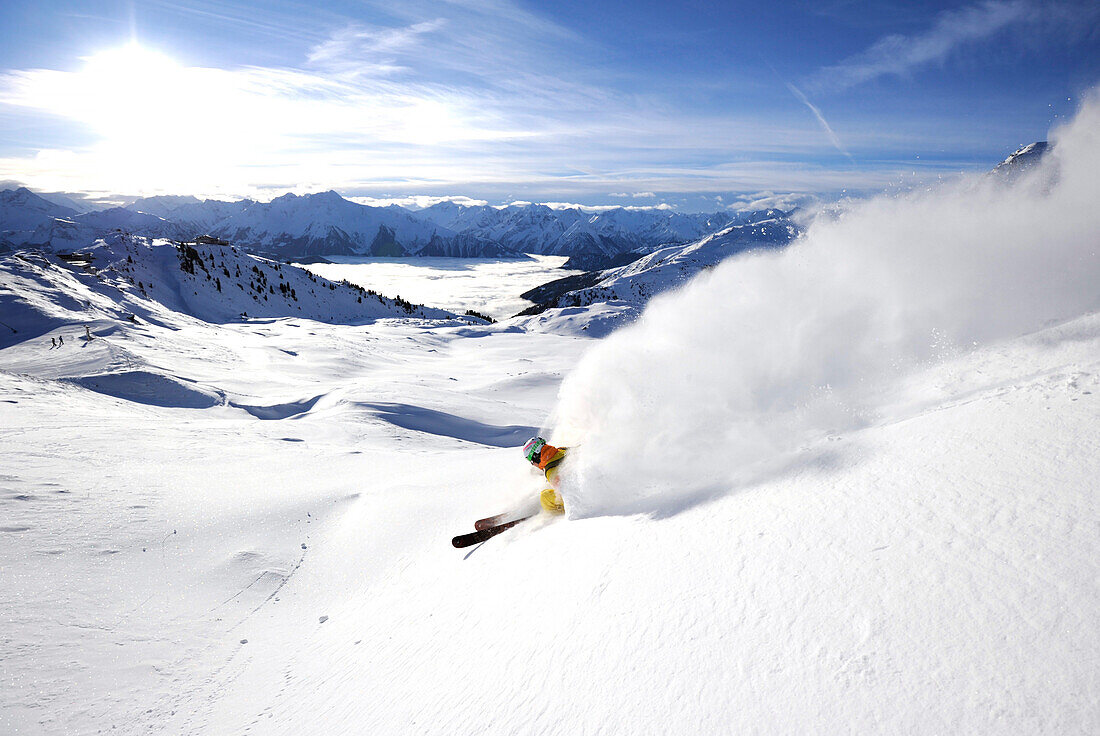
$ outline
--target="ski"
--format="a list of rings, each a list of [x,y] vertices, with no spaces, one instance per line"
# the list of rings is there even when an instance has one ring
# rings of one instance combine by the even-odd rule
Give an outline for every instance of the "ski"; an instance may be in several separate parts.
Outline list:
[[[532,517],[528,516],[485,528],[481,529],[474,532],[457,536],[452,539],[452,543],[455,548],[463,548],[475,545],[485,541],[495,536]]]
[[[537,499],[510,510],[482,519],[476,521],[473,528],[480,531],[512,521],[525,519],[539,512],[540,505]]]
[[[496,526],[506,522],[511,514],[507,512],[477,520],[474,525],[475,530],[480,531]]]

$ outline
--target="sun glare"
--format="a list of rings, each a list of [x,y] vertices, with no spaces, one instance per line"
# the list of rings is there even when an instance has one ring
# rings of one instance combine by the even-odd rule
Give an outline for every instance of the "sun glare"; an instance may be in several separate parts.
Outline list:
[[[219,96],[216,85],[209,78],[212,70],[184,66],[166,55],[138,44],[128,45],[99,52],[84,59],[84,67],[76,74],[74,94],[81,100],[86,123],[102,137],[97,149],[100,160],[106,163],[113,186],[122,187],[127,191],[144,190],[154,183],[161,186],[167,181],[179,186],[193,185],[195,174],[224,148],[227,137],[224,124],[220,136],[218,126],[205,112]]]
[[[513,133],[478,124],[481,113],[449,95],[395,90],[392,86],[338,73],[326,75],[292,69],[251,67],[221,68],[185,64],[155,49],[133,43],[88,55],[75,71],[35,70],[12,79],[18,103],[73,120],[94,133],[96,141],[72,156],[60,170],[65,176],[96,182],[96,190],[132,193],[248,191],[275,169],[284,181],[331,181],[353,166],[357,177],[384,177],[388,161],[399,159],[405,176],[417,166],[417,176],[451,177],[447,166],[425,154],[419,162],[409,157],[408,150],[490,138],[515,137]],[[364,149],[353,157],[333,146],[332,141],[360,140]],[[37,161],[56,160],[55,152]]]
[[[124,86],[154,84],[181,69],[180,65],[168,57],[160,53],[143,47],[134,42],[123,47],[102,51],[85,58],[84,74],[92,81],[98,83],[107,89],[116,89],[120,84]]]
[[[146,115],[164,113],[173,103],[187,96],[186,69],[168,57],[135,44],[100,52],[85,59],[85,65],[75,80],[80,87],[79,93],[86,103],[86,108],[95,117],[87,121],[108,139],[124,138],[137,144],[148,136],[150,119]]]

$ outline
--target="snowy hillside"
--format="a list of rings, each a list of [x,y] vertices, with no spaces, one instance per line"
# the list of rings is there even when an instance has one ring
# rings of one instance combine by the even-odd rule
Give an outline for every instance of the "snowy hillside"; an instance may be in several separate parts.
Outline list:
[[[148,238],[189,239],[192,235],[189,228],[157,216],[116,207],[77,214],[51,214],[40,217],[35,215],[32,221],[37,223],[32,230],[10,235],[14,244],[23,247],[63,252],[83,249],[92,245],[95,241],[112,233],[139,233]],[[21,211],[26,220],[27,208],[24,204]],[[60,208],[54,208],[51,212],[58,213]]]
[[[200,200],[196,197],[184,195],[180,196],[163,195],[138,199],[126,207],[132,211],[145,213],[180,223],[197,232],[188,233],[191,237],[211,232],[219,223],[237,214],[246,207],[252,204],[251,200],[230,201],[212,200]]]
[[[735,219],[724,213],[709,215],[675,213],[663,210],[629,210],[619,208],[597,213],[589,213],[575,208],[557,209],[535,204],[516,205],[500,208],[488,206],[461,206],[447,201],[417,212],[416,216],[430,220],[453,231],[472,234],[504,245],[518,252],[570,256],[569,268],[593,269],[603,266],[611,257],[637,249],[690,241],[722,228]]]
[[[750,224],[729,226],[715,234],[706,236],[693,243],[662,248],[621,267],[567,277],[526,292],[522,296],[536,303],[511,322],[538,331],[558,331],[601,337],[635,319],[650,299],[668,290],[681,287],[702,271],[712,268],[722,261],[746,250],[778,248],[788,244],[798,233],[797,226],[781,212],[767,212]]]
[[[1040,163],[1050,149],[1048,142],[1040,141],[1021,147],[1011,154],[993,170],[992,174],[1009,181],[1013,181]]]
[[[155,241],[115,232],[65,261],[49,254],[27,251],[0,257],[0,272],[4,288],[0,296],[4,322],[12,332],[0,337],[0,345],[22,340],[49,329],[103,319],[147,321],[171,325],[184,316],[211,322],[237,321],[245,317],[275,318],[292,316],[334,323],[350,323],[389,317],[446,318],[454,316],[442,310],[426,308],[385,297],[364,288],[326,280],[307,271],[240,252],[236,248]]]
[[[341,255],[360,254],[396,256],[414,253],[429,242],[439,229],[419,221],[406,212],[387,208],[369,207],[348,201],[331,191],[319,194],[300,196],[288,194],[266,203],[249,202],[238,212],[213,226],[212,233],[236,243],[282,255]]]
[[[513,448],[544,421],[560,381],[594,340],[394,321],[343,327],[306,321],[118,326],[85,345],[67,325],[0,350],[0,453],[20,460],[0,475],[0,613],[7,624],[0,649],[6,680],[0,718],[5,733],[454,733],[473,723],[486,733],[644,733],[685,724],[709,732],[922,732],[1089,733],[1100,725],[1093,660],[1100,651],[1099,508],[1100,320],[1094,313],[920,368],[879,397],[890,413],[857,429],[842,425],[797,447],[780,471],[735,484],[704,472],[693,452],[669,470],[673,479],[691,479],[688,495],[669,493],[660,476],[609,475],[648,512],[634,515],[595,478],[574,489],[578,520],[531,522],[466,554],[451,548],[448,537],[542,487]],[[720,431],[706,413],[647,430],[665,443],[691,421],[699,431]],[[616,376],[626,391],[645,384],[629,369]],[[569,389],[594,399],[584,371]],[[632,443],[644,438],[640,425],[623,424]],[[665,418],[681,412],[658,393]],[[50,349],[50,336],[66,336],[64,348]],[[680,362],[689,374],[706,364]]]
[[[50,222],[55,218],[67,218],[77,214],[75,210],[56,204],[37,195],[24,187],[16,189],[0,191],[0,251],[25,243],[31,238],[31,234],[38,228]]]

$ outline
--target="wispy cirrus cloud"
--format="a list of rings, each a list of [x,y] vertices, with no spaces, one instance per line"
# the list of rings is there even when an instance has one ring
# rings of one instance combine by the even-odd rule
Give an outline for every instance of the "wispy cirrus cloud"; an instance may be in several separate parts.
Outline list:
[[[759,192],[737,195],[732,203],[725,205],[727,209],[737,212],[751,212],[770,209],[792,210],[798,208],[811,209],[821,201],[817,195],[807,193],[791,192],[778,193],[768,190]]]
[[[379,28],[369,28],[358,25],[350,25],[333,33],[330,37],[312,49],[307,60],[311,65],[361,73],[378,73],[385,74],[400,71],[409,71],[409,67],[395,61],[402,55],[422,48],[425,38],[444,27],[447,21],[443,18],[437,18],[401,27]]]
[[[475,206],[484,206],[488,204],[488,200],[476,199],[462,195],[445,195],[441,196],[423,195],[407,195],[409,196],[388,197],[348,196],[347,200],[374,207],[384,207],[395,205],[414,210],[423,209],[444,202],[448,202],[468,207]]]
[[[587,212],[595,213],[621,209],[628,211],[660,211],[671,210],[676,207],[667,203],[662,203],[651,205],[589,205],[567,202],[559,202],[549,201],[541,203],[551,209],[558,210],[576,209]]]
[[[786,83],[788,88],[796,98],[810,110],[815,117],[832,144],[836,149],[847,157],[852,161],[852,156],[842,144],[839,138],[826,120],[818,107],[811,102],[801,90],[792,84]]]
[[[880,39],[869,48],[834,65],[822,68],[805,82],[804,88],[814,94],[841,91],[887,75],[903,76],[923,66],[943,62],[957,49],[965,45],[989,39],[1011,25],[1023,22],[1032,15],[1034,8],[1028,0],[988,0],[960,9],[941,13],[927,32],[916,35],[891,34]]]

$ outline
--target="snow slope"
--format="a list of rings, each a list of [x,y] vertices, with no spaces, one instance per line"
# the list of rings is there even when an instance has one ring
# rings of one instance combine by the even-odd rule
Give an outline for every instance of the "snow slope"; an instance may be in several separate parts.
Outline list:
[[[96,320],[146,321],[169,326],[194,318],[211,322],[237,321],[249,317],[279,318],[292,316],[337,323],[352,323],[392,317],[453,318],[450,312],[414,305],[398,297],[388,298],[364,287],[325,279],[299,268],[249,255],[231,247],[181,244],[113,233],[66,262],[49,253],[22,251],[0,258],[0,273],[5,281],[0,301],[8,333],[0,332],[0,347],[59,327]]]
[[[1100,730],[1100,326],[1097,188],[1100,162],[1100,108],[1087,104],[1072,125],[1054,132],[1054,185],[1040,166],[1010,186],[990,178],[858,205],[834,220],[819,220],[789,249],[735,256],[682,288],[655,298],[637,323],[600,341],[437,319],[385,319],[338,325],[300,318],[208,323],[162,306],[161,321],[104,318],[91,341],[77,340],[75,323],[51,315],[138,303],[56,263],[0,268],[4,319],[17,303],[26,323],[0,350],[0,457],[0,540],[0,728],[6,733],[360,734],[405,733],[1094,733]],[[449,537],[543,486],[514,449],[542,424],[574,448],[564,469],[568,519],[538,518],[467,552],[450,548]]]
[[[489,733],[652,733],[690,725],[701,732],[921,732],[1088,733],[1100,725],[1097,703],[1099,509],[1100,316],[1093,314],[917,371],[895,395],[905,400],[890,420],[808,442],[785,472],[752,485],[675,500],[655,515],[605,515],[567,522],[533,522],[468,553],[450,548],[448,537],[540,486],[511,448],[543,421],[562,376],[593,340],[404,322],[341,327],[302,320],[230,324],[124,325],[84,346],[66,326],[66,348],[51,351],[43,336],[0,350],[0,452],[20,460],[0,477],[0,614],[8,624],[0,644],[4,733],[452,733],[470,728]],[[137,372],[126,360],[169,366],[180,382],[225,399],[202,408],[164,389],[154,403],[54,377],[98,374],[113,363],[122,382]]]
[[[1019,148],[994,168],[991,174],[1012,181],[1041,162],[1050,149],[1048,142],[1044,141],[1038,141]]]
[[[279,253],[299,255],[349,254],[401,255],[418,250],[429,242],[438,228],[421,222],[402,210],[370,207],[351,202],[331,192],[301,196],[288,194],[266,203],[250,202],[236,214],[218,223],[213,229],[214,234],[232,241]],[[383,251],[377,241],[384,231],[389,231],[389,239],[395,242],[395,252]]]
[[[55,203],[39,196],[23,187],[17,189],[0,191],[0,248],[24,244],[36,229],[56,218],[65,218],[77,215],[76,210]]]
[[[572,276],[539,287],[523,294],[525,298],[536,300],[538,304],[520,314],[512,323],[537,331],[556,331],[600,337],[636,319],[650,299],[669,290],[682,287],[701,272],[711,269],[730,257],[749,250],[772,249],[788,244],[798,233],[797,227],[784,213],[766,212],[765,216],[745,224],[729,226],[718,232],[691,243],[660,248],[624,266]]]
[[[215,685],[225,691],[199,720],[213,733],[232,733],[250,723],[276,734],[306,731],[453,733],[474,724],[491,733],[660,733],[687,723],[698,732],[1091,732],[1100,723],[1094,655],[1100,650],[1098,631],[1096,462],[1097,321],[1069,326],[1071,345],[1052,348],[1065,334],[1007,348],[1013,363],[992,354],[964,368],[1001,371],[1001,382],[983,382],[901,422],[845,436],[811,451],[798,469],[769,483],[660,519],[606,517],[521,530],[466,557],[447,549],[441,527],[459,528],[473,510],[494,508],[475,487],[485,470],[507,467],[508,459],[483,454],[481,470],[457,463],[450,490],[465,497],[452,505],[430,494],[421,503],[443,503],[449,511],[425,513],[424,526],[378,536],[361,531],[374,516],[382,529],[401,524],[402,511],[367,503],[315,549],[322,573],[294,580],[282,602],[309,595],[282,615],[249,620],[249,649]],[[175,702],[204,701],[213,690]],[[1040,374],[1023,378],[1019,361]]]
[[[281,606],[280,592],[324,543],[313,531],[354,509],[376,513],[395,500],[401,516],[388,533],[398,533],[412,522],[405,504],[430,500],[409,490],[416,477],[440,499],[454,498],[454,489],[439,480],[440,463],[481,473],[464,450],[516,445],[536,430],[566,364],[576,359],[575,348],[535,366],[526,353],[549,354],[521,334],[455,327],[456,320],[380,320],[356,327],[296,319],[212,325],[180,316],[170,322],[92,321],[93,340],[85,343],[76,324],[48,322],[42,334],[21,323],[19,335],[35,335],[0,350],[0,438],[5,456],[21,458],[0,477],[4,521],[0,528],[0,613],[8,624],[0,649],[5,687],[0,729],[7,733],[88,733],[111,727],[184,732],[220,727],[204,720],[205,689],[254,630],[246,621],[268,605]],[[503,504],[519,475],[503,467],[495,491]],[[4,290],[26,296],[24,274],[4,271]],[[62,287],[67,276],[49,271],[34,274]],[[44,302],[61,301],[60,291],[33,290]],[[369,570],[362,547],[345,559]],[[51,349],[50,338],[64,336],[64,347]],[[179,709],[169,703],[181,697],[189,704]],[[425,446],[438,454],[421,458]],[[45,313],[41,303],[27,313]]]
[[[60,252],[76,251],[91,246],[95,241],[112,233],[138,233],[145,237],[156,238],[190,239],[194,235],[189,228],[153,215],[133,211],[118,207],[65,216],[58,216],[40,221],[33,231],[25,234],[18,241],[18,245]]]
[[[429,220],[456,232],[474,234],[483,239],[499,243],[518,252],[570,256],[569,268],[596,268],[613,256],[641,248],[651,248],[666,244],[689,242],[722,228],[734,221],[729,213],[689,214],[658,210],[630,210],[618,208],[602,212],[586,212],[576,208],[555,209],[539,204],[510,205],[505,207],[459,205],[453,202],[441,202],[414,213],[417,217]]]

